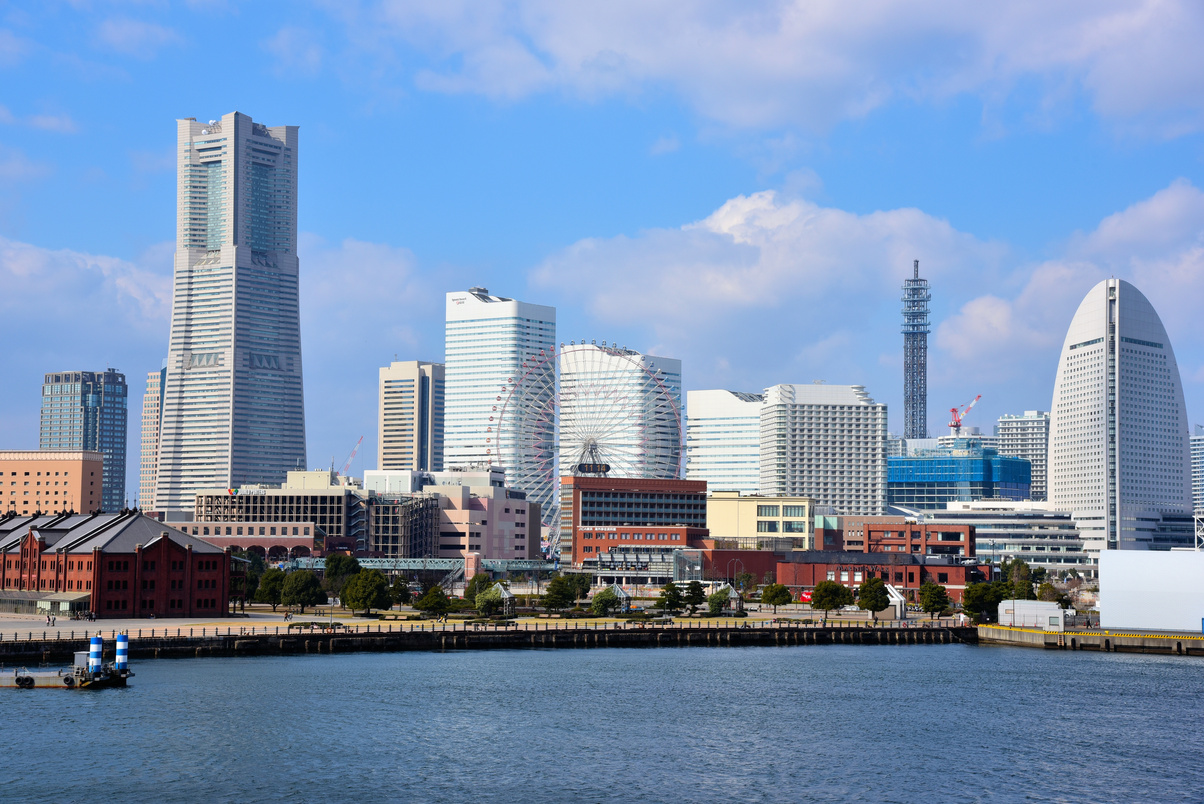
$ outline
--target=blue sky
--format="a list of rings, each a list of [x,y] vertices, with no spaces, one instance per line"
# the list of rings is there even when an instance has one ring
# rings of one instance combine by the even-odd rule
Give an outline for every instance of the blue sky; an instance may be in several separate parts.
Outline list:
[[[393,359],[441,359],[444,292],[473,285],[558,308],[560,339],[595,338],[682,359],[685,387],[757,390],[779,382],[859,383],[890,406],[892,430],[901,427],[899,284],[916,258],[933,285],[934,328],[930,351],[930,427],[942,431],[950,407],[984,395],[967,423],[988,427],[1000,413],[1049,408],[1058,349],[1077,303],[1093,283],[1113,275],[1133,281],[1159,309],[1177,354],[1192,422],[1204,422],[1204,350],[1198,316],[1204,293],[1204,7],[1189,2],[1015,2],[1001,8],[946,2],[791,3],[328,2],[324,3],[0,2],[0,367],[0,448],[36,448],[40,378],[45,371],[117,367],[134,386],[130,478],[136,478],[138,410],[146,372],[157,368],[166,350],[175,195],[174,119],[241,111],[268,125],[299,124],[303,333],[310,465],[341,464],[359,436],[367,436],[354,470],[375,467],[376,366]]]

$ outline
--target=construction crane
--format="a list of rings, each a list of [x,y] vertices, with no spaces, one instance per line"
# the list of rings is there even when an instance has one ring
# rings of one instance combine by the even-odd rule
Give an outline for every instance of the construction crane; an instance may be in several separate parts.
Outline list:
[[[964,418],[981,398],[981,393],[972,400],[960,408],[951,408],[951,421],[948,426],[952,429],[952,434],[956,437],[960,437],[960,432]]]
[[[340,475],[345,477],[350,469],[355,456],[363,440],[363,436],[361,436],[350,454],[340,473]]]

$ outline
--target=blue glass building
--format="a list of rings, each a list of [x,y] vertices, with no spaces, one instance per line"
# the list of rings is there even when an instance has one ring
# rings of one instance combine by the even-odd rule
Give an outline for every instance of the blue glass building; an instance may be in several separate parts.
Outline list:
[[[982,447],[977,439],[957,439],[953,447],[922,451],[908,457],[888,457],[887,505],[924,510],[940,510],[950,501],[975,501],[985,499],[1002,499],[1021,500],[1030,498],[1031,465],[1028,459],[1000,456],[995,449]]]
[[[40,450],[67,451],[88,450],[102,452],[104,456],[101,504],[104,511],[112,513],[124,508],[128,411],[128,390],[124,374],[110,368],[102,372],[59,372],[46,374],[42,388],[39,445]]]

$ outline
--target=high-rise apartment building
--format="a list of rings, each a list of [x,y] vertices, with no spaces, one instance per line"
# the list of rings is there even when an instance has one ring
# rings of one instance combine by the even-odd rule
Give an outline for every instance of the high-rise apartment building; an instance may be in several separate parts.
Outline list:
[[[1042,411],[1026,411],[1021,415],[1006,414],[1000,417],[995,428],[995,446],[1001,456],[1026,458],[1031,464],[1031,500],[1044,501],[1047,497],[1047,457],[1049,438],[1050,413]]]
[[[445,391],[444,364],[416,361],[394,362],[379,370],[378,423],[378,466],[380,470],[427,471],[442,471]]]
[[[451,468],[478,467],[496,463],[498,453],[497,415],[506,401],[508,386],[528,372],[522,365],[526,361],[554,353],[556,336],[555,309],[488,294],[488,289],[475,287],[465,291],[447,293],[446,301],[445,360],[444,466]],[[550,467],[555,461],[553,438],[549,437],[533,448],[544,451]],[[554,361],[538,361],[541,367],[537,370],[555,374]]]
[[[736,491],[746,495],[756,494],[760,487],[760,416],[765,397],[761,394],[722,390],[687,391],[686,460],[686,479],[706,481],[711,491]]]
[[[192,511],[198,490],[283,482],[288,471],[303,466],[306,458],[299,313],[297,242],[298,127],[267,127],[236,111],[204,124],[192,118],[177,121],[177,245],[174,270],[173,305],[156,484],[155,509],[166,512]]]
[[[1190,440],[1191,459],[1192,493],[1193,509],[1196,513],[1204,515],[1204,425],[1196,425],[1195,431]]]
[[[647,355],[604,343],[600,346],[592,343],[562,347],[559,365],[559,477],[581,474],[606,474],[613,477],[675,479],[681,478],[682,438],[681,360]],[[549,501],[536,500],[546,507]]]
[[[148,373],[146,391],[143,398],[141,425],[141,448],[139,474],[140,480],[138,505],[145,510],[153,506],[158,465],[159,444],[162,416],[163,401],[162,390],[166,372],[165,366],[158,371]]]
[[[804,496],[813,498],[818,506],[829,506],[846,515],[875,515],[885,512],[887,473],[886,457],[887,409],[885,404],[875,403],[862,386],[816,385],[776,385],[766,390],[761,418],[760,467],[760,493],[772,496]]]
[[[1189,435],[1182,384],[1173,350],[1159,316],[1144,295],[1127,281],[1111,279],[1096,284],[1081,302],[1070,324],[1059,359],[1051,409],[1048,468],[1049,499],[1055,509],[1073,511],[1088,550],[1117,549],[1146,549],[1157,544],[1156,524],[1162,514],[1184,515],[1191,507]]]
[[[59,372],[46,374],[42,388],[39,449],[45,451],[97,451],[104,455],[103,485],[100,502],[102,511],[115,512],[125,507],[125,483],[128,415],[128,390],[124,375],[111,368],[101,372]]]

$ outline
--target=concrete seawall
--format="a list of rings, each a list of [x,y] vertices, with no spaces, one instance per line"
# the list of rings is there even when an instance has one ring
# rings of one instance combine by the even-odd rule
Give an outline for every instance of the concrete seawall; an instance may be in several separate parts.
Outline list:
[[[202,636],[130,635],[130,659],[346,653],[358,651],[371,652],[630,647],[635,648],[817,645],[838,644],[884,645],[975,643],[978,637],[974,628],[896,628],[761,626],[747,627],[611,627],[475,629],[459,628],[333,633],[317,632],[254,634],[231,632]],[[0,663],[71,662],[75,651],[88,649],[87,639],[41,639],[35,631],[28,638],[0,641]],[[106,659],[113,647],[106,631]]]
[[[1048,632],[1037,629],[992,625],[983,625],[976,628],[979,644],[1009,645],[1056,650],[1119,652],[1190,656],[1204,656],[1204,635],[1184,633],[1154,633],[1116,632],[1097,629],[1086,631]]]

